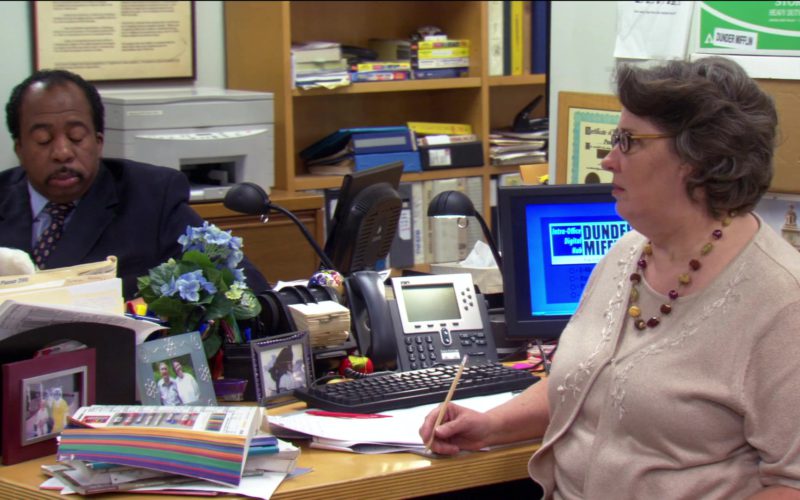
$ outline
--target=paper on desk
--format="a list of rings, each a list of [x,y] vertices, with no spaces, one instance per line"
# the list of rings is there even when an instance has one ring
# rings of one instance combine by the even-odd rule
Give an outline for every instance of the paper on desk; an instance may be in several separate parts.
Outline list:
[[[354,419],[317,416],[308,414],[304,411],[283,415],[268,415],[273,434],[279,435],[281,431],[277,427],[319,438],[318,442],[351,448],[353,444],[363,443],[393,445],[405,445],[422,449],[424,445],[418,433],[423,420],[428,413],[439,405],[439,403],[383,412],[384,415],[391,415],[391,418]],[[498,394],[462,399],[455,401],[459,405],[479,411],[486,411],[513,398],[513,393],[507,392]]]
[[[37,328],[54,324],[81,322],[95,323],[119,326],[133,330],[136,335],[136,345],[140,344],[152,333],[165,327],[149,321],[132,319],[122,314],[105,313],[94,309],[86,309],[72,306],[68,307],[51,305],[28,304],[11,300],[7,300],[0,305],[0,341],[22,332]]]
[[[143,493],[147,491],[172,490],[180,490],[188,493],[192,491],[213,492],[218,492],[233,495],[239,495],[266,500],[270,499],[277,488],[287,475],[286,473],[266,472],[262,475],[258,476],[247,476],[242,478],[238,487],[226,486],[205,481],[193,483],[188,483],[180,485],[167,485],[157,488],[149,488],[145,490],[130,490],[130,492]]]
[[[175,490],[185,491],[187,495],[190,491],[203,492],[219,492],[234,495],[241,495],[265,500],[269,499],[280,484],[287,477],[285,473],[266,472],[262,475],[242,478],[238,487],[225,486],[205,481],[200,481],[178,485],[167,485],[128,490],[126,493],[168,492]],[[75,494],[75,491],[58,479],[59,478],[49,478],[40,485],[40,489],[49,490],[60,490],[61,495]]]

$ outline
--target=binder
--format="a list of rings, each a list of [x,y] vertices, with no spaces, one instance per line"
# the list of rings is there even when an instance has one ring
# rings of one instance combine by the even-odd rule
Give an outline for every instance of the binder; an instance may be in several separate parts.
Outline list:
[[[355,171],[360,171],[398,161],[403,161],[403,173],[422,171],[419,151],[404,151],[402,152],[375,153],[371,154],[358,154],[354,155]]]
[[[402,207],[396,235],[391,246],[389,256],[389,265],[393,268],[405,268],[412,267],[415,263],[415,250],[414,246],[415,224],[414,218],[412,212],[413,202],[412,183],[399,183],[398,192],[402,201]]]
[[[347,153],[362,154],[403,151],[410,151],[415,149],[415,143],[413,134],[407,126],[391,126],[387,127],[365,127],[340,129],[302,150],[299,155],[305,162],[330,156],[340,157]]]
[[[547,72],[548,66],[549,41],[550,8],[548,0],[533,0],[531,22],[532,22],[531,33],[532,31],[531,73],[536,74],[543,74]]]
[[[482,166],[484,162],[483,154],[482,141],[457,143],[424,146],[420,146],[419,153],[421,160],[421,165],[423,170],[435,170],[443,168],[452,168]]]
[[[351,139],[352,150],[355,155],[364,154],[412,151],[415,149],[415,142],[411,131],[406,127],[401,127],[402,131],[382,131],[353,133]]]

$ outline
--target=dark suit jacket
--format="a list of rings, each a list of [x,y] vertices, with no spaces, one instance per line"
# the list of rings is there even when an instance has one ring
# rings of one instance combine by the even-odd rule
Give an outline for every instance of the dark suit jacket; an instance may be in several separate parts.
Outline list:
[[[137,291],[136,281],[138,277],[146,275],[149,269],[180,255],[181,247],[177,240],[187,226],[201,226],[204,220],[189,206],[189,185],[185,175],[176,170],[121,159],[104,159],[101,163],[95,182],[77,206],[47,264],[48,268],[54,268],[101,261],[114,254],[118,259],[118,275],[123,281],[123,294],[126,299],[132,299]],[[20,249],[31,253],[32,219],[26,174],[20,166],[0,173],[0,246]],[[258,294],[269,287],[265,278],[245,259],[243,265],[249,286]]]

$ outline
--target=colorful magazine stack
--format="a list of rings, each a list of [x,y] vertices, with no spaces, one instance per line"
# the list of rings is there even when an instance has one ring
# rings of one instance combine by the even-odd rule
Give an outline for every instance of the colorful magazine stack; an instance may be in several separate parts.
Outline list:
[[[60,462],[72,463],[76,461],[134,467],[234,486],[238,485],[243,475],[251,440],[262,425],[266,426],[260,407],[147,406],[112,406],[94,405],[80,408],[71,418],[69,426],[61,434],[57,457]]]

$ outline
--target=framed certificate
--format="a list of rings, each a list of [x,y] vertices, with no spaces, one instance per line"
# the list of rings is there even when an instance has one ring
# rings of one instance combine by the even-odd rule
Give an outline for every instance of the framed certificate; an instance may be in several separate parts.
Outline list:
[[[156,79],[193,79],[195,75],[194,3],[190,1],[170,1],[148,2],[132,1],[92,2],[54,1],[39,0],[31,2],[33,29],[35,69],[65,69],[81,75],[85,80],[102,81]]]
[[[619,120],[621,106],[617,98],[612,95],[568,92],[559,92],[556,168],[556,183],[602,183],[611,181],[611,174],[601,169],[600,162],[611,151],[610,137]]]

